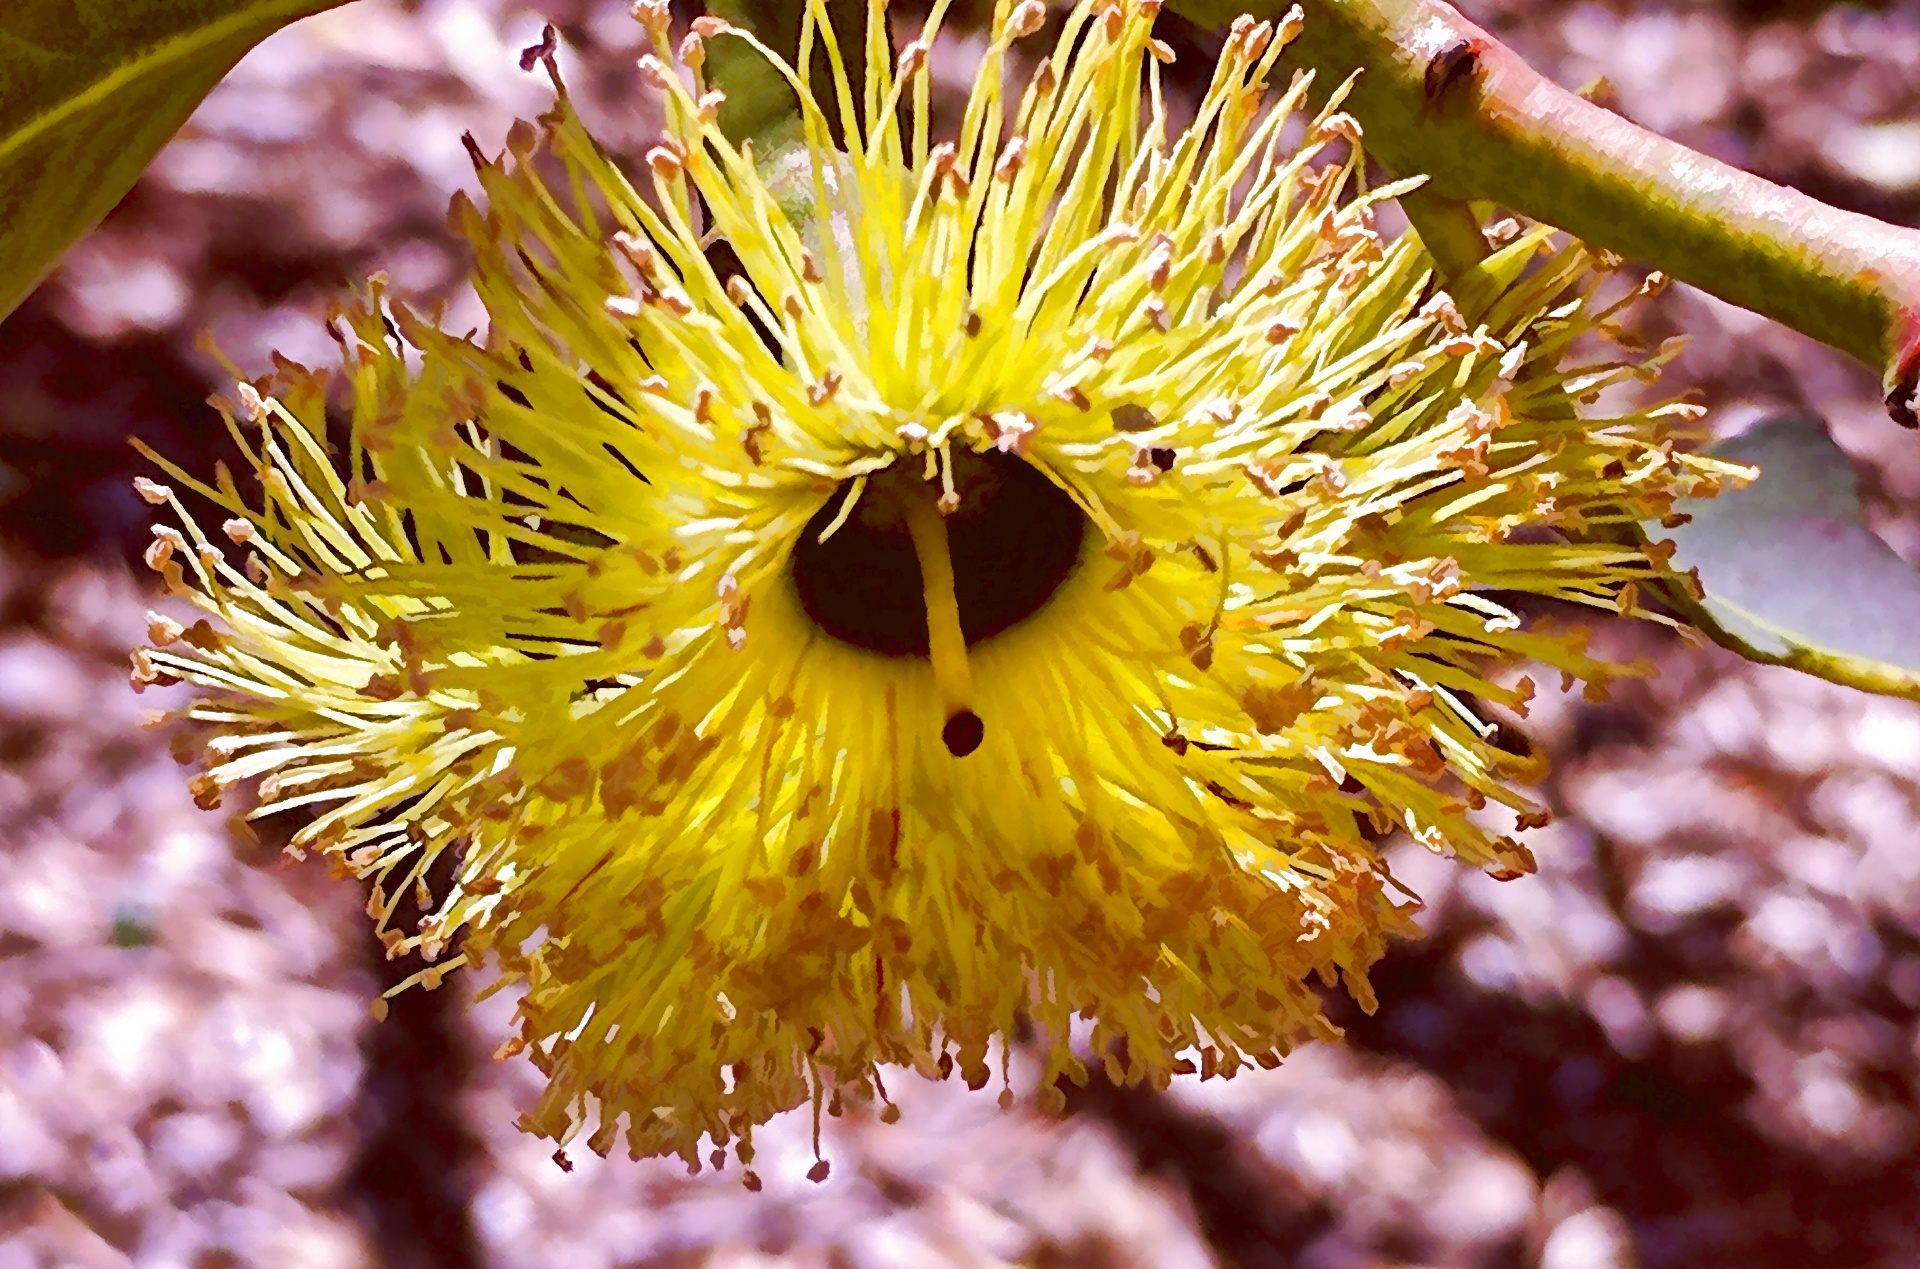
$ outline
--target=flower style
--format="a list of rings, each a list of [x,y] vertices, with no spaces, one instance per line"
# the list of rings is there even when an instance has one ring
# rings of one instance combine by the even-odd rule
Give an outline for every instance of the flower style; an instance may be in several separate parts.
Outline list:
[[[365,878],[391,954],[420,953],[423,985],[483,954],[523,991],[517,1040],[551,1080],[531,1131],[719,1164],[776,1111],[880,1097],[888,1063],[981,1086],[1024,1018],[1044,1068],[1040,1101],[1086,1075],[1069,1023],[1091,1019],[1091,1050],[1118,1080],[1223,1075],[1333,1032],[1309,980],[1340,981],[1370,1009],[1366,970],[1409,923],[1377,848],[1391,830],[1506,877],[1532,867],[1486,803],[1527,827],[1547,817],[1514,788],[1536,765],[1498,747],[1475,702],[1522,709],[1532,685],[1496,671],[1515,656],[1602,681],[1577,632],[1519,616],[1513,595],[1634,613],[1644,588],[1677,580],[1635,526],[1719,485],[1723,468],[1672,448],[1685,404],[1586,419],[1575,408],[1668,356],[1567,366],[1576,341],[1614,326],[1588,255],[1531,229],[1446,293],[1415,239],[1383,240],[1374,210],[1411,183],[1365,190],[1360,128],[1334,102],[1284,142],[1307,82],[1269,101],[1265,84],[1300,21],[1236,24],[1191,125],[1171,131],[1150,0],[1079,0],[1050,55],[1029,54],[1046,7],[1001,0],[955,141],[931,143],[929,59],[939,12],[896,58],[874,0],[858,93],[826,41],[839,135],[815,100],[824,4],[813,0],[796,71],[761,49],[800,98],[805,140],[780,177],[715,124],[721,96],[701,75],[707,40],[754,37],[706,17],[674,48],[664,3],[639,4],[669,122],[634,183],[589,137],[565,100],[480,169],[487,210],[455,200],[491,325],[481,336],[443,333],[383,293],[335,319],[345,368],[241,384],[228,420],[259,485],[171,475],[225,509],[236,565],[165,485],[139,486],[182,521],[159,529],[148,561],[216,621],[155,620],[135,681],[182,678],[211,691],[183,712],[205,745],[201,800],[258,777],[260,815],[306,808],[296,841]],[[391,924],[406,895],[429,914],[410,930]]]

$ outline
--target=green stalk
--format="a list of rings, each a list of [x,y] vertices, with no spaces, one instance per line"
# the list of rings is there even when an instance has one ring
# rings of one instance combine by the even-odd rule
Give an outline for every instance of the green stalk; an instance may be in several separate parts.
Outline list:
[[[1889,414],[1906,427],[1917,426],[1914,397],[1920,386],[1920,232],[1839,210],[1661,137],[1554,84],[1442,0],[1301,0],[1307,24],[1288,56],[1313,68],[1323,91],[1364,67],[1347,106],[1365,127],[1368,150],[1394,172],[1430,175],[1428,207],[1413,219],[1423,237],[1449,219],[1434,200],[1490,200],[1622,255],[1651,263],[1673,276],[1828,344],[1881,371]],[[1222,26],[1243,10],[1277,21],[1288,6],[1280,0],[1170,0],[1172,8],[1203,25]],[[1444,268],[1462,242],[1455,213],[1437,250]]]

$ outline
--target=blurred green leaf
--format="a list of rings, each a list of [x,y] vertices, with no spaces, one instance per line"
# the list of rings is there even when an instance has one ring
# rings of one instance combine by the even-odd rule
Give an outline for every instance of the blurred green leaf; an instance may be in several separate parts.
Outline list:
[[[108,212],[211,88],[256,42],[297,18],[336,6],[346,0],[0,0],[0,318],[4,318],[43,278],[63,252]]]
[[[719,119],[722,128],[734,139],[750,139],[761,155],[802,138],[799,100],[789,83],[770,66],[763,56],[740,39],[722,38],[708,42],[706,72],[710,83],[724,90],[726,97]],[[824,28],[816,37],[811,60],[813,91],[830,130],[837,136],[848,122],[858,127],[860,120],[842,121],[826,48],[829,38],[840,51],[854,104],[862,102],[864,91],[866,5],[848,0],[837,0],[826,8],[831,31]],[[705,0],[706,11],[750,31],[796,67],[799,59],[798,43],[808,0]]]
[[[109,940],[113,946],[124,949],[131,949],[150,946],[155,942],[156,932],[151,922],[138,915],[123,913],[115,916],[109,931]]]
[[[750,139],[763,154],[783,141],[800,138],[799,101],[792,90],[759,53],[739,39],[721,38],[708,42],[706,72],[709,82],[727,95],[719,117],[723,128],[733,139]],[[801,0],[709,0],[708,11],[752,32],[792,61],[796,56],[796,43],[804,6]]]
[[[1864,526],[1853,467],[1818,420],[1783,415],[1713,448],[1718,456],[1761,467],[1763,477],[1749,487],[1680,506],[1694,518],[1676,530],[1649,529],[1651,536],[1670,536],[1677,544],[1676,566],[1697,568],[1706,596],[1690,616],[1719,641],[1756,660],[1787,665],[1828,680],[1871,691],[1920,699],[1920,573]]]

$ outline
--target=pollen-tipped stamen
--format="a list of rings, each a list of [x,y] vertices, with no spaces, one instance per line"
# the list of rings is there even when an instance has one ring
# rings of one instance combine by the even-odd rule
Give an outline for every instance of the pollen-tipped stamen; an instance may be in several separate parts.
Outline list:
[[[947,529],[931,486],[900,489],[901,510],[918,560],[928,621],[930,659],[943,710],[942,740],[951,754],[961,758],[975,751],[984,738],[984,723],[971,707],[972,685],[966,641],[962,631]]]

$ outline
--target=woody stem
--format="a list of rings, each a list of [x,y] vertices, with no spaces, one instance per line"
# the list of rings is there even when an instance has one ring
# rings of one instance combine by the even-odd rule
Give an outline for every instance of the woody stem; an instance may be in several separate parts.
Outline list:
[[[1364,67],[1346,106],[1364,125],[1368,150],[1394,171],[1431,177],[1419,230],[1441,227],[1447,238],[1431,244],[1443,268],[1471,244],[1459,231],[1459,212],[1443,217],[1435,200],[1487,200],[1568,231],[1594,245],[1653,264],[1678,279],[1807,334],[1882,371],[1889,412],[1904,426],[1917,426],[1915,391],[1920,387],[1920,232],[1838,210],[1661,137],[1552,83],[1442,0],[1301,0],[1307,24],[1288,55],[1314,69],[1322,93]],[[1277,21],[1291,0],[1171,0],[1172,7],[1198,23],[1223,26],[1243,10]],[[1429,77],[1437,57],[1448,72]]]

